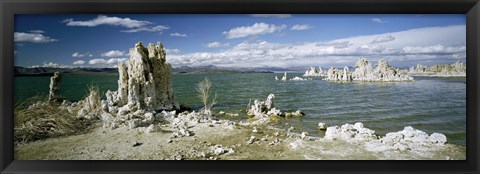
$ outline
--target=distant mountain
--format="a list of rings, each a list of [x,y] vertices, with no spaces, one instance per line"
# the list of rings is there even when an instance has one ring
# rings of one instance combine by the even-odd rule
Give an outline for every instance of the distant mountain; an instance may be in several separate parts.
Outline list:
[[[15,66],[14,69],[14,76],[52,76],[54,72],[60,72],[66,74],[84,75],[87,74],[117,74],[118,72],[117,68],[64,68],[42,67],[29,68],[25,67]],[[219,67],[211,65],[207,66],[200,66],[194,67],[184,66],[173,68],[173,74],[190,74],[213,73],[270,73],[274,70],[281,70],[278,68],[262,68],[258,69],[254,68],[233,68]]]
[[[42,67],[30,68],[15,66],[14,69],[14,75],[17,76],[49,76],[53,75],[53,73],[58,71],[59,72],[66,74],[100,74],[98,73],[107,74],[113,74],[118,73],[118,72],[117,68],[64,68]]]

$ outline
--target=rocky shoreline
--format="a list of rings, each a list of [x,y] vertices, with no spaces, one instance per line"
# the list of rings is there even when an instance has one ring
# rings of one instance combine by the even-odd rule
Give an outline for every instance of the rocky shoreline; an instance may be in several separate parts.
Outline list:
[[[300,133],[291,130],[273,129],[267,126],[255,127],[226,124],[229,121],[216,120],[208,123],[199,123],[189,128],[192,132],[191,136],[172,138],[176,129],[168,126],[161,126],[157,132],[147,132],[145,127],[132,129],[125,127],[112,130],[99,127],[85,134],[41,140],[26,144],[18,145],[15,151],[15,160],[35,159],[42,160],[168,160],[279,160],[291,159],[298,160],[345,159],[354,160],[389,159],[400,160],[411,159],[462,160],[466,159],[466,152],[456,145],[448,144],[444,136],[436,133],[429,135],[410,126],[398,132],[389,133],[385,136],[376,135],[373,130],[366,128],[360,123],[328,127],[325,137],[313,137],[304,132]]]

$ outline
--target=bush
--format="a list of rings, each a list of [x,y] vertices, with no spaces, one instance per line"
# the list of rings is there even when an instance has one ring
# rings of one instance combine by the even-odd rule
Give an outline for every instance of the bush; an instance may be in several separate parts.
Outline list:
[[[197,84],[196,89],[198,93],[198,98],[201,99],[202,102],[204,106],[201,112],[210,116],[212,115],[211,110],[211,109],[216,102],[216,93],[212,101],[209,101],[209,98],[211,94],[211,81],[207,78],[205,78],[205,79]]]
[[[36,100],[42,98],[37,96],[23,102],[17,106],[14,115],[14,139],[15,143],[24,143],[47,138],[80,133],[87,131],[92,122],[78,119],[77,118],[75,113],[71,113],[60,104],[58,103],[48,102],[45,100]],[[39,105],[30,108],[22,106],[35,100]]]

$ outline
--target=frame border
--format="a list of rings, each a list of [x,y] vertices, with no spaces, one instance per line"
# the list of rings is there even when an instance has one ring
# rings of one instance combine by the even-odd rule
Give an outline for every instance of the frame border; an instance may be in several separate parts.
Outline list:
[[[479,143],[480,123],[478,118],[479,97],[479,84],[480,32],[480,5],[479,0],[309,0],[213,0],[116,0],[84,0],[0,0],[0,51],[1,55],[0,68],[0,173],[153,173],[219,173],[240,173],[244,172],[267,173],[318,173],[322,172],[335,173],[461,173],[479,173]],[[61,13],[107,14],[120,13],[128,14],[137,13],[159,13],[218,14],[236,13],[243,14],[292,13],[301,14],[315,13],[342,14],[400,14],[466,14],[467,69],[467,161],[394,161],[390,160],[382,161],[334,161],[330,160],[320,161],[188,161],[181,162],[169,161],[34,161],[14,160],[13,133],[13,73],[14,57],[13,52],[14,14],[58,14]]]

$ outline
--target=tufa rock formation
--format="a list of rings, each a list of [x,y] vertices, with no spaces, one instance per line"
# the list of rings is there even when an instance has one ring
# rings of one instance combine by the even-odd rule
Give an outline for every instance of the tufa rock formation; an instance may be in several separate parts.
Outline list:
[[[408,71],[409,74],[419,76],[466,76],[466,66],[462,61],[458,61],[453,64],[440,64],[434,65],[430,67],[418,64],[417,65],[416,67],[411,67]]]
[[[342,71],[336,68],[331,67],[327,72],[327,77],[323,80],[334,81],[341,81],[345,82],[352,81],[366,81],[368,82],[385,81],[393,82],[398,81],[412,81],[414,77],[410,77],[407,73],[401,71],[397,68],[390,66],[387,61],[383,60],[379,60],[374,70],[370,62],[365,59],[361,58],[356,62],[355,66],[355,70],[352,74],[347,66]]]
[[[287,72],[284,72],[284,74],[282,78],[280,80],[285,81],[287,80]],[[280,79],[276,76],[275,75],[275,80],[278,80]]]
[[[249,105],[249,109],[250,108],[247,112],[247,114],[257,120],[252,123],[253,124],[261,124],[266,123],[270,121],[270,117],[274,116],[287,117],[299,117],[305,115],[302,111],[298,110],[294,112],[283,112],[280,110],[275,108],[274,105],[274,101],[275,95],[270,93],[265,101],[254,100],[254,101],[253,105]]]
[[[55,76],[52,76],[50,80],[50,84],[49,88],[50,88],[49,92],[49,96],[48,100],[51,102],[59,102],[63,100],[61,96],[61,86],[62,76],[59,72],[55,72],[54,75]]]
[[[130,59],[128,63],[128,70],[125,64],[119,62],[118,69],[119,73],[118,90],[113,92],[109,91],[106,93],[109,112],[115,112],[115,108],[122,109],[125,111],[148,110],[169,110],[178,109],[174,101],[172,85],[172,68],[170,64],[166,62],[166,54],[162,44],[158,43],[157,45],[149,44],[148,49],[143,46],[141,42],[138,42],[130,51]]]
[[[316,67],[311,67],[309,71],[308,69],[303,76],[306,77],[323,77],[327,75],[327,72],[323,71],[323,70],[320,66],[318,70]]]
[[[332,140],[340,140],[352,143],[366,143],[364,147],[373,147],[379,149],[373,149],[371,150],[386,149],[393,149],[403,151],[412,150],[427,149],[432,150],[432,148],[441,148],[447,143],[447,139],[445,135],[440,133],[433,133],[430,135],[420,130],[415,129],[410,126],[405,127],[402,131],[394,132],[387,133],[383,138],[375,134],[375,131],[364,127],[361,122],[353,124],[347,124],[340,126],[332,126],[327,128],[323,140],[331,141]]]
[[[336,68],[331,67],[327,72],[327,76],[325,79],[325,80],[332,81],[351,81],[353,80],[351,72],[349,72],[349,69],[346,65],[343,70],[340,70]]]
[[[356,68],[353,74],[353,80],[366,81],[371,81],[369,82],[376,81],[412,81],[413,77],[410,76],[405,73],[402,72],[397,68],[390,66],[387,61],[383,60],[379,60],[374,70],[373,68],[372,70],[371,63],[365,59],[362,58],[358,60],[356,64]]]

